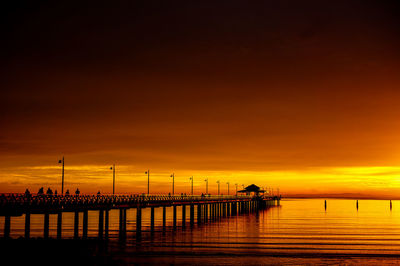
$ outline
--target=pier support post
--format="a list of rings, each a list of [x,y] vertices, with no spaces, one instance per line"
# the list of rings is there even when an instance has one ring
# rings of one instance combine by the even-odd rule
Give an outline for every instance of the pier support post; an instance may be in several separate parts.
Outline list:
[[[209,206],[211,206],[211,205],[206,203],[204,206],[204,220],[206,224],[208,221]]]
[[[82,221],[83,226],[82,237],[83,239],[87,239],[88,233],[88,210],[84,210],[83,213],[83,223]]]
[[[202,209],[202,205],[201,204],[197,204],[197,224],[201,224]]]
[[[182,228],[185,228],[186,226],[186,205],[182,205]]]
[[[8,214],[7,216],[5,216],[4,232],[4,238],[7,239],[10,237],[10,232],[11,218]]]
[[[124,220],[123,218],[123,233],[125,238],[126,238],[126,234],[127,230],[126,231],[127,219],[127,208],[124,208],[123,211],[124,215],[123,216]]]
[[[154,207],[151,207],[150,224],[150,228],[152,235],[154,232],[154,218],[155,220],[154,213]]]
[[[108,239],[109,235],[109,209],[105,209],[105,238]]]
[[[124,233],[124,210],[125,209],[121,208],[119,210],[119,236],[120,240],[121,240],[125,238]]]
[[[165,233],[166,229],[166,206],[163,206],[163,230]]]
[[[75,211],[74,218],[74,239],[78,239],[79,237],[79,212],[77,211]]]
[[[103,239],[104,225],[104,210],[102,209],[99,210],[99,214],[98,231],[98,235],[99,239]]]
[[[30,212],[27,212],[25,215],[25,238],[28,239],[30,238]]]
[[[62,237],[62,212],[60,212],[62,211],[58,212],[57,217],[57,239],[61,239]]]
[[[174,205],[173,208],[173,230],[176,230],[176,220],[177,212],[176,205]]]
[[[190,204],[190,226],[193,227],[194,225],[194,205],[192,204]]]
[[[48,239],[49,235],[49,213],[46,212],[44,215],[44,231],[43,233],[44,239]]]
[[[141,238],[141,234],[142,230],[141,231],[142,223],[142,211],[140,206],[137,207],[136,224],[136,238],[139,239]]]

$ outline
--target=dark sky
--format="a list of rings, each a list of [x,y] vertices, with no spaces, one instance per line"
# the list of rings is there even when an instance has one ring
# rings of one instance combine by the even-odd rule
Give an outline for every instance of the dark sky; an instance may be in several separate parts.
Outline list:
[[[239,171],[297,170],[310,167],[397,166],[400,159],[400,107],[399,73],[400,59],[400,6],[397,1],[145,1],[10,1],[1,8],[1,31],[0,166],[6,173],[22,166],[48,165],[64,153],[73,165],[102,164],[117,161],[123,165],[151,166],[161,170],[169,169]],[[2,184],[9,182],[4,176]]]

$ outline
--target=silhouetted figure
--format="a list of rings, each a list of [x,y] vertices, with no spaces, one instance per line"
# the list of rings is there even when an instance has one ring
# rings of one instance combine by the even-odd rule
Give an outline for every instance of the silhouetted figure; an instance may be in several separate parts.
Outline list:
[[[25,194],[25,196],[29,197],[30,195],[30,193],[28,189],[26,189]]]
[[[67,189],[65,193],[66,196],[69,196],[70,194],[69,189]]]
[[[101,194],[99,190],[97,193],[98,196]]]
[[[39,195],[43,195],[44,193],[44,189],[45,188],[41,187],[38,192],[37,194]]]
[[[57,195],[57,190],[55,190],[54,195]]]
[[[48,188],[47,192],[45,193],[48,195],[52,195],[53,193],[51,189],[52,188]]]
[[[76,195],[79,195],[80,193],[79,189],[77,188],[75,192]]]

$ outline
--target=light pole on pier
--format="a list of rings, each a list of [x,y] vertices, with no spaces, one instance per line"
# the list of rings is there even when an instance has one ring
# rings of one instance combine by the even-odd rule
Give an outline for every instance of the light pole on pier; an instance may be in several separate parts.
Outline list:
[[[236,184],[235,182],[236,191],[236,195],[237,197],[238,186],[237,182]]]
[[[191,194],[193,197],[193,184],[194,178],[192,177],[194,176],[190,177],[191,183]]]
[[[219,180],[215,182],[218,184],[218,195],[220,195],[220,181]]]
[[[113,170],[113,196],[115,193],[115,165],[114,163],[112,167],[110,167],[110,170]]]
[[[227,191],[228,191],[227,195],[229,195],[230,191],[229,193],[229,189],[230,183],[229,182],[225,183],[227,184]]]
[[[172,195],[174,195],[174,173],[169,176],[172,177],[173,182],[172,183]]]
[[[208,179],[207,177],[204,181],[206,182],[206,195],[208,195]]]
[[[64,185],[64,157],[63,155],[62,160],[59,160],[58,163],[61,164],[62,162],[62,184],[61,195],[63,195]]]
[[[149,169],[144,173],[147,174],[148,180],[148,185],[147,194],[151,194],[149,192],[149,173],[150,173]]]

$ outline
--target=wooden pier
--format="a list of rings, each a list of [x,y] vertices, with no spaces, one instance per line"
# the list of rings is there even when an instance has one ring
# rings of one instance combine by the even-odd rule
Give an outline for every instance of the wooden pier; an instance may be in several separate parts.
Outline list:
[[[31,214],[43,214],[44,220],[43,238],[49,238],[49,214],[57,214],[57,239],[62,239],[62,215],[66,212],[74,212],[74,238],[78,240],[80,223],[79,216],[83,212],[82,227],[82,239],[88,238],[88,210],[98,210],[98,239],[105,239],[109,238],[109,210],[114,209],[119,209],[119,239],[126,239],[127,210],[136,208],[136,238],[140,240],[142,233],[142,209],[150,207],[150,231],[152,235],[155,230],[155,208],[162,208],[162,231],[166,231],[166,207],[172,207],[173,213],[173,230],[177,230],[177,207],[182,209],[181,226],[183,230],[188,226],[192,227],[196,224],[207,223],[218,220],[223,217],[227,217],[254,212],[273,206],[279,205],[280,197],[252,196],[182,196],[150,195],[87,195],[67,196],[29,195],[0,195],[0,216],[5,216],[4,231],[4,238],[10,238],[12,217],[25,215],[25,238],[30,238],[30,220]],[[186,206],[189,206],[189,214],[186,215]],[[197,221],[195,221],[195,208],[197,212]],[[187,224],[187,216],[189,220]]]

